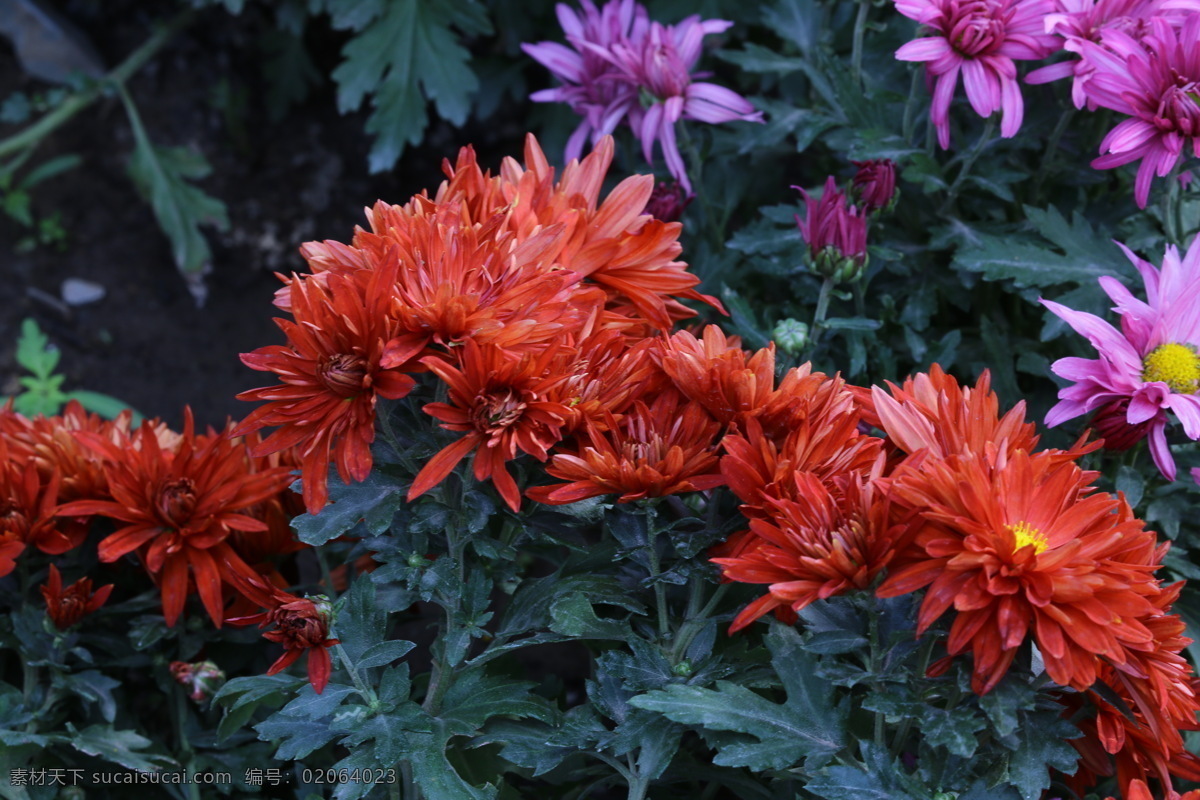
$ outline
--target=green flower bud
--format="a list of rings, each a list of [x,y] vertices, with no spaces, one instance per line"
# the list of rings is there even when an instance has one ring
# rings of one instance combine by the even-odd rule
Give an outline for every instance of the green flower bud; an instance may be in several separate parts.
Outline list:
[[[794,356],[804,350],[808,343],[809,327],[806,323],[790,318],[778,322],[773,331],[773,338],[778,346],[786,353]]]

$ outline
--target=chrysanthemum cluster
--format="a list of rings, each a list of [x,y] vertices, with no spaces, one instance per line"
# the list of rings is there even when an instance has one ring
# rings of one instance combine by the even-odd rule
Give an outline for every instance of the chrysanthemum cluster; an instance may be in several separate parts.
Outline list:
[[[704,36],[725,32],[733,23],[723,20],[703,20],[695,14],[672,26],[649,20],[646,8],[632,0],[611,0],[600,9],[590,0],[581,0],[581,13],[561,3],[557,7],[558,17],[571,48],[551,41],[522,45],[526,53],[547,67],[563,85],[531,95],[536,102],[565,102],[583,118],[568,142],[565,159],[578,159],[589,134],[593,145],[625,122],[642,144],[645,160],[651,164],[655,143],[659,142],[668,169],[688,196],[692,186],[676,138],[676,125],[682,118],[713,124],[738,120],[762,122],[762,115],[744,98],[726,87],[692,79],[705,76],[694,72]]]
[[[1173,777],[1195,779],[1200,761],[1186,751],[1180,731],[1196,728],[1196,681],[1181,654],[1183,622],[1170,611],[1181,586],[1164,586],[1155,576],[1167,548],[1132,513],[1124,498],[1095,490],[1096,473],[1081,469],[1076,459],[1098,445],[1080,443],[1069,450],[1039,450],[1033,424],[1025,421],[1023,404],[1002,415],[985,374],[974,387],[963,387],[936,367],[901,384],[864,391],[830,378],[805,376],[810,391],[783,426],[772,427],[770,412],[747,413],[738,433],[725,436],[720,470],[741,501],[750,527],[714,553],[728,580],[768,585],[768,593],[745,608],[732,624],[737,631],[770,611],[789,622],[809,603],[855,589],[874,588],[881,598],[923,591],[918,618],[918,636],[950,614],[946,653],[929,671],[939,675],[958,657],[970,653],[973,692],[987,694],[1005,677],[1018,653],[1032,642],[1040,652],[1049,678],[1067,691],[1071,708],[1090,702],[1097,711],[1095,729],[1077,743],[1084,766],[1074,780],[1082,792],[1115,770],[1126,797],[1136,796],[1136,781],[1155,781],[1169,789]],[[1114,691],[1135,711],[1125,717],[1111,705]],[[883,432],[879,437],[862,432],[873,427]]]
[[[182,434],[155,420],[133,426],[128,411],[111,422],[89,413],[73,401],[61,415],[27,418],[7,408],[0,410],[0,576],[9,574],[27,559],[30,574],[45,568],[47,555],[63,563],[93,541],[88,534],[97,531],[96,554],[102,565],[134,559],[160,590],[166,624],[175,625],[190,595],[197,595],[214,624],[221,626],[232,603],[262,605],[275,572],[269,558],[298,549],[287,522],[299,509],[288,495],[289,468],[273,460],[250,455],[247,441],[233,436],[230,428],[197,434],[188,409]],[[83,576],[65,588],[58,564],[49,562],[49,577],[41,589],[50,621],[65,630],[101,607],[114,589],[111,583],[93,591],[93,576]]]
[[[1063,51],[1068,58],[1030,71],[1025,82],[1036,84],[1072,77],[1072,98],[1077,108],[1109,109],[1125,116],[1098,146],[1102,155],[1091,163],[1094,168],[1108,169],[1141,160],[1134,189],[1138,207],[1146,207],[1153,177],[1170,175],[1191,146],[1194,155],[1200,155],[1200,8],[1198,0],[896,0],[897,11],[922,24],[923,35],[897,50],[897,59],[926,63],[927,76],[934,85],[931,116],[942,148],[950,146],[949,110],[960,75],[972,108],[983,117],[1002,111],[1001,134],[1014,137],[1023,119],[1023,103],[1016,65],[1017,61],[1038,61]]]

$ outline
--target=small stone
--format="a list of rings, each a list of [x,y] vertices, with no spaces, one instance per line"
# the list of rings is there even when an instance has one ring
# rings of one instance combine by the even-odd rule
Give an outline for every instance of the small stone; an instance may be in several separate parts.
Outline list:
[[[71,306],[81,306],[101,300],[106,295],[106,290],[102,285],[86,280],[75,278],[68,278],[61,284],[61,296],[64,302]]]

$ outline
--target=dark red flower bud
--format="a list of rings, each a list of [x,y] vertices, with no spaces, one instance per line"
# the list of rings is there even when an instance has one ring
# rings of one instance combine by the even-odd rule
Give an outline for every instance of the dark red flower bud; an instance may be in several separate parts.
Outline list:
[[[91,579],[85,577],[78,580],[64,590],[60,574],[55,565],[51,564],[47,583],[40,588],[47,605],[47,614],[59,630],[65,630],[75,624],[86,615],[95,612],[105,603],[113,588],[111,584],[102,587],[93,593]]]
[[[648,201],[644,212],[663,222],[674,222],[679,220],[694,197],[685,194],[684,190],[678,182],[657,182]]]
[[[1103,440],[1103,447],[1108,450],[1117,451],[1126,451],[1145,438],[1156,418],[1136,424],[1129,423],[1127,417],[1129,398],[1123,398],[1107,404],[1096,411],[1091,421],[1091,425]]]
[[[172,661],[169,666],[170,671],[176,682],[189,689],[189,696],[192,701],[199,702],[213,695],[225,681],[225,675],[216,664],[210,661],[206,661],[191,663],[179,661]]]
[[[875,210],[887,208],[893,201],[896,191],[896,168],[893,161],[886,159],[858,161],[851,162],[858,168],[852,184],[854,193],[858,199],[859,204],[867,214]]]
[[[808,245],[810,266],[819,274],[836,281],[853,281],[859,276],[867,260],[866,219],[855,206],[848,206],[845,195],[839,190],[834,178],[830,175],[826,182],[824,192],[819,200],[815,200],[803,189],[796,187],[804,197],[806,206],[806,218],[802,220],[797,214],[796,221],[803,238]]]

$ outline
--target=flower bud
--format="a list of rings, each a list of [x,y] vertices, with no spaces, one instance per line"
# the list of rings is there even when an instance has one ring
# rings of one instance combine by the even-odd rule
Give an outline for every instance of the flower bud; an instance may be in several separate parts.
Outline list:
[[[845,195],[838,189],[834,179],[831,175],[826,182],[824,192],[819,200],[814,200],[805,190],[797,188],[805,198],[806,216],[803,220],[797,215],[796,220],[802,237],[809,247],[808,264],[814,272],[835,282],[846,282],[859,279],[867,261],[866,220],[857,207],[847,205]]]
[[[173,661],[169,666],[170,671],[176,682],[189,689],[189,696],[192,701],[199,702],[212,696],[224,684],[226,677],[216,664],[210,661],[190,663],[179,661]]]
[[[674,222],[679,220],[693,197],[685,194],[683,187],[677,182],[673,181],[669,182],[659,181],[655,186],[643,212],[662,222]]]
[[[1154,417],[1141,423],[1133,424],[1129,423],[1127,417],[1130,398],[1123,398],[1107,404],[1098,409],[1092,418],[1091,425],[1102,439],[1104,449],[1119,452],[1128,450],[1145,438],[1155,420]]]
[[[886,159],[851,162],[859,169],[852,181],[852,190],[864,212],[868,214],[876,210],[887,209],[892,205],[896,192],[896,169],[893,161]]]
[[[794,319],[788,318],[777,323],[772,334],[777,345],[786,353],[794,356],[804,350],[808,343],[809,328],[807,324]]]

